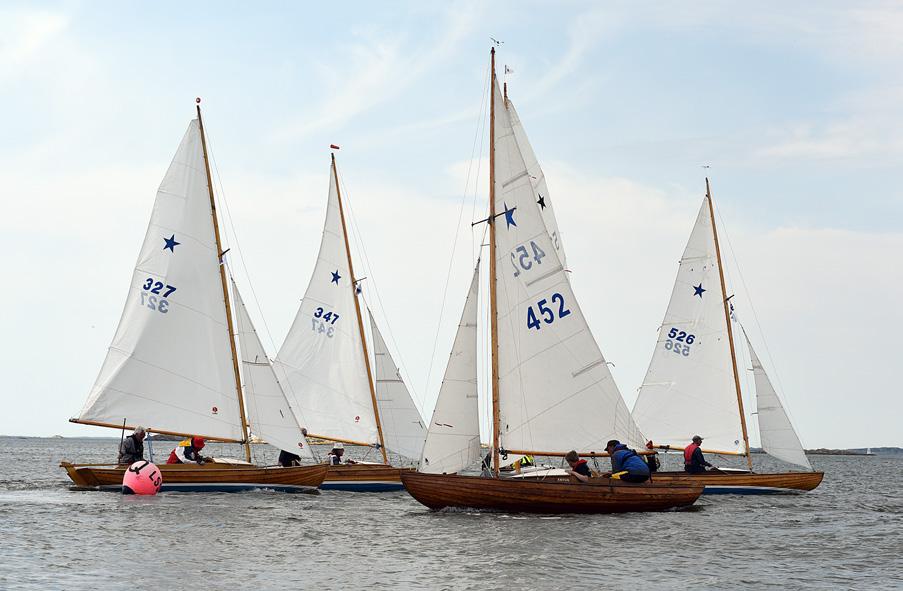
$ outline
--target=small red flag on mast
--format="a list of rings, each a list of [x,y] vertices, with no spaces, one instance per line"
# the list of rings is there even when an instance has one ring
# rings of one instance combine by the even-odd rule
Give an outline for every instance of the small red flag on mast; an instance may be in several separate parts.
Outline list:
[[[333,149],[337,150],[341,148],[339,146],[334,144],[330,144],[330,148]]]

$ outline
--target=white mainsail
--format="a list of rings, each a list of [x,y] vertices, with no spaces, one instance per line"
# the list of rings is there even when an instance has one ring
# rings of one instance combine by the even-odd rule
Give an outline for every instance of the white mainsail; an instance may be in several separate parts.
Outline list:
[[[242,369],[245,403],[250,428],[254,435],[261,438],[269,444],[307,459],[313,459],[313,455],[277,378],[258,336],[236,284],[233,279],[232,289]]]
[[[506,99],[508,112],[510,119],[515,141],[522,156],[534,190],[534,200],[546,226],[552,244],[558,253],[562,265],[566,267],[566,258],[552,202],[543,171],[528,139],[524,128],[510,99]]]
[[[749,339],[744,330],[752,365],[756,390],[758,423],[762,447],[765,452],[781,460],[813,470],[797,434],[786,412]]]
[[[372,315],[369,314],[371,327],[374,361],[374,374],[376,397],[385,444],[387,449],[411,459],[420,459],[426,434],[424,422],[404,382]]]
[[[511,114],[496,83],[493,90],[497,107],[494,119],[496,240],[496,275],[498,318],[500,445],[502,449],[559,452],[574,449],[580,451],[603,451],[608,439],[618,439],[633,446],[642,445],[642,439],[576,300],[561,259],[548,230],[556,225],[550,210],[539,208],[531,177],[512,126]]]
[[[369,444],[378,444],[378,435],[355,308],[356,286],[352,285],[345,239],[340,216],[335,168],[331,166],[327,213],[318,258],[309,284],[292,326],[274,362],[277,375],[294,410],[311,435]]]
[[[633,416],[643,433],[659,445],[686,446],[695,434],[703,436],[705,449],[735,453],[745,452],[720,280],[718,262],[707,196],[701,205],[696,222],[680,262],[678,273],[652,358],[633,410]]]
[[[477,374],[477,342],[479,262],[476,267],[455,338],[423,448],[420,471],[431,473],[454,473],[474,464],[481,458]]]
[[[150,429],[236,440],[243,439],[222,284],[199,123],[193,119],[158,190],[147,232],[132,276],[128,298],[115,335],[97,379],[78,420],[112,425],[142,425]]]

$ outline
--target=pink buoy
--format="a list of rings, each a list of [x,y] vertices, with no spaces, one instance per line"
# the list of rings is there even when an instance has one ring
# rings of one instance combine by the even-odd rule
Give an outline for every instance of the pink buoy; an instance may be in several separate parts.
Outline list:
[[[154,495],[160,490],[162,483],[162,474],[156,465],[145,460],[141,460],[131,464],[124,474],[122,486],[122,494]]]

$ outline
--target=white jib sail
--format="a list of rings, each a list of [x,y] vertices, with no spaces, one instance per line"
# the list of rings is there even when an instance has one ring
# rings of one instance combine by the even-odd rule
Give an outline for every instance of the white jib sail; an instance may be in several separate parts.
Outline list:
[[[326,218],[318,258],[309,284],[292,326],[274,362],[277,375],[296,415],[312,435],[327,438],[331,437],[368,444],[379,443],[355,306],[355,288],[352,284],[339,209],[335,172],[331,167]]]
[[[513,104],[509,98],[507,105],[514,137],[522,156],[534,190],[536,206],[539,209],[553,245],[558,253],[562,265],[566,267],[566,258],[552,202],[543,171],[528,139],[524,128]]]
[[[477,341],[479,262],[476,267],[452,348],[426,438],[419,471],[430,473],[455,473],[478,462],[481,458],[477,374]]]
[[[696,434],[703,436],[705,449],[729,452],[745,451],[732,366],[716,251],[708,202],[705,197],[681,260],[676,280],[651,361],[634,407],[633,416],[643,433],[657,444],[686,446]]]
[[[416,460],[420,458],[426,434],[424,422],[404,382],[371,313],[370,319],[375,370],[374,374],[376,395],[385,444],[388,449],[405,457]]]
[[[750,354],[755,381],[757,405],[757,414],[762,448],[767,453],[781,460],[813,470],[797,434],[793,427],[775,390],[747,336],[746,340]]]
[[[296,419],[257,334],[242,298],[233,279],[232,284],[233,298],[242,365],[242,373],[246,411],[251,431],[269,444],[304,458],[313,459],[313,455]]]
[[[196,119],[190,125],[159,188],[147,231],[133,274],[125,307],[117,330],[98,377],[78,419],[111,424],[143,425],[147,428],[212,437],[242,440],[242,431],[222,286],[199,127]]]
[[[495,147],[496,273],[498,312],[500,431],[502,449],[559,452],[574,449],[580,451],[603,451],[608,439],[618,439],[633,446],[642,445],[642,439],[576,300],[568,278],[543,218],[552,214],[537,206],[534,188],[512,128],[511,118],[496,83]]]

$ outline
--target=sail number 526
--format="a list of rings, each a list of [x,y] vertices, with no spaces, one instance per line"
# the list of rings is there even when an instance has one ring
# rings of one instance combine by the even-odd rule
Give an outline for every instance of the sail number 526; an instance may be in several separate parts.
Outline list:
[[[547,299],[543,299],[537,302],[535,311],[532,305],[528,307],[527,314],[527,327],[538,330],[541,328],[540,317],[545,324],[551,324],[557,319],[563,318],[571,314],[571,311],[565,307],[564,297],[559,293],[554,293],[551,297],[551,302],[557,305],[557,317],[553,306],[549,308]],[[537,317],[537,310],[539,314]]]
[[[696,336],[693,334],[689,334],[672,326],[668,333],[668,338],[664,344],[665,349],[680,355],[686,356],[690,356],[690,345],[694,343]]]

